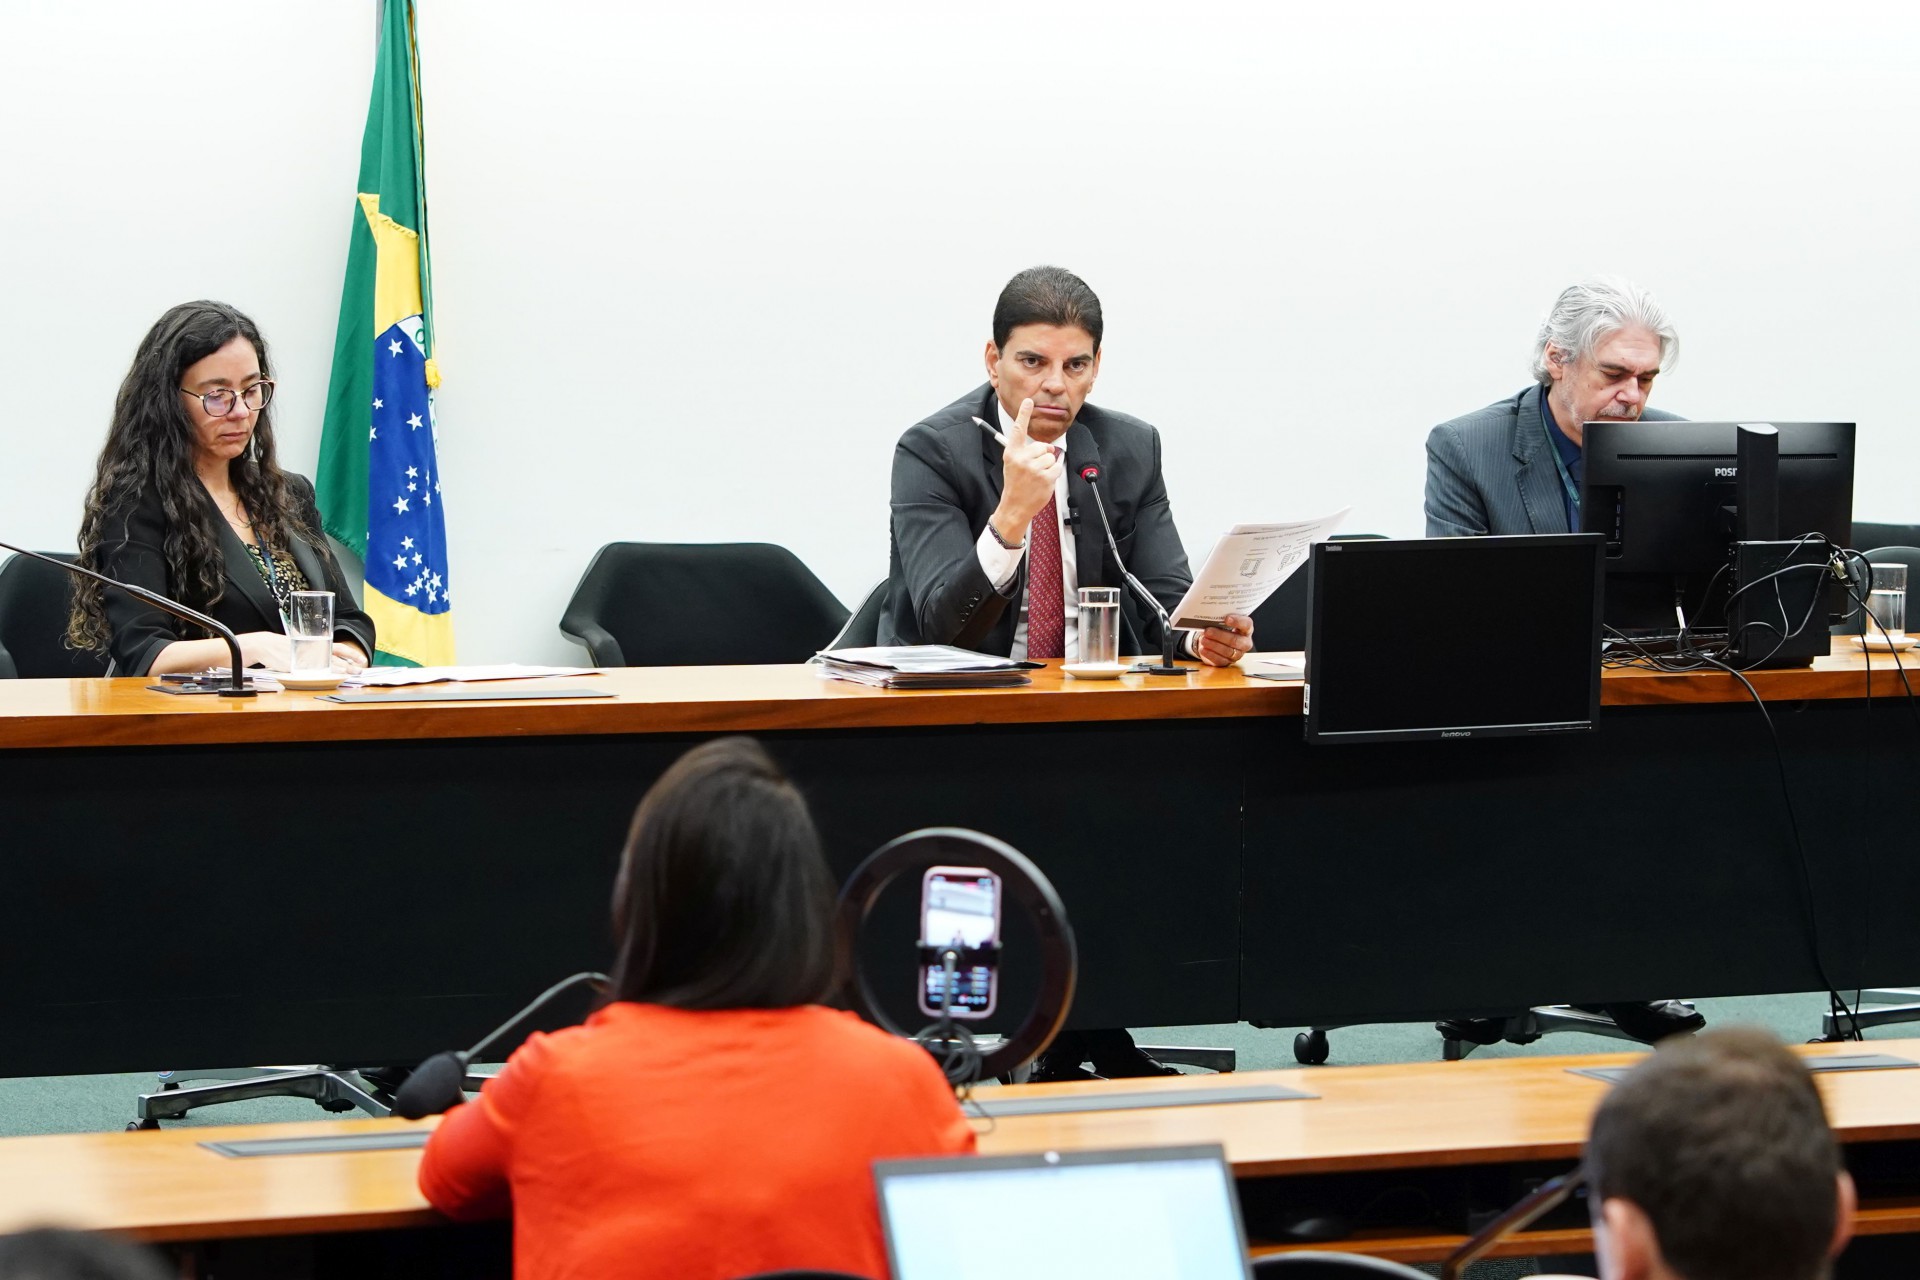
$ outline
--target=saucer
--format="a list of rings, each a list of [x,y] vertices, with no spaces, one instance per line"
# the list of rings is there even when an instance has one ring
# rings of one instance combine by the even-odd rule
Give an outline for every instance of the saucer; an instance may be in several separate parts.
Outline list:
[[[1891,638],[1883,634],[1876,634],[1870,638],[1858,635],[1846,637],[1852,644],[1862,649],[1877,652],[1903,651],[1913,648],[1916,643],[1916,636],[1912,634],[1904,634],[1897,638]]]
[[[311,673],[299,675],[278,671],[262,670],[252,673],[274,680],[289,690],[334,690],[351,677],[345,673]]]
[[[1128,667],[1118,663],[1111,664],[1099,663],[1071,663],[1063,666],[1062,670],[1068,675],[1079,679],[1100,680],[1116,679],[1127,671]]]

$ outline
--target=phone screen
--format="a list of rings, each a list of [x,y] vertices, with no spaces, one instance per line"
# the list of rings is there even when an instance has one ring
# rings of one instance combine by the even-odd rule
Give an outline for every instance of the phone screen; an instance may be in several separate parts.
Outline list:
[[[929,945],[938,946],[957,942],[973,948],[998,941],[1001,885],[998,877],[982,868],[934,867],[924,875],[920,938]],[[997,967],[989,958],[972,957],[957,971],[952,1013],[955,1018],[982,1018],[992,1013],[997,999]],[[945,1011],[948,981],[943,965],[929,964],[924,968],[920,1000],[921,1011],[936,1017]]]

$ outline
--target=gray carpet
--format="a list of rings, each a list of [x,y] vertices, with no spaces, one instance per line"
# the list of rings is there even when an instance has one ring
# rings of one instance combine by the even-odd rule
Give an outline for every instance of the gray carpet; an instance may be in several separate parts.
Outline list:
[[[0,1136],[122,1129],[134,1115],[134,1095],[157,1087],[154,1074],[0,1079]],[[1137,1036],[1144,1043],[1226,1046],[1237,1049],[1240,1070],[1294,1066],[1292,1030],[1259,1030],[1241,1023],[1212,1026],[1138,1029]],[[1705,1000],[1698,1002],[1710,1025],[1749,1023],[1768,1027],[1789,1042],[1802,1042],[1818,1034],[1826,998],[1811,994]],[[1331,1065],[1428,1061],[1440,1057],[1440,1041],[1430,1023],[1351,1027],[1331,1033]],[[196,1126],[323,1119],[330,1114],[304,1099],[265,1099],[210,1108],[165,1124]],[[1503,1045],[1475,1050],[1475,1058],[1533,1054],[1613,1052],[1632,1047],[1625,1042],[1574,1033],[1549,1036],[1528,1046]],[[1874,1033],[1887,1039],[1920,1034],[1920,1029],[1896,1026]]]

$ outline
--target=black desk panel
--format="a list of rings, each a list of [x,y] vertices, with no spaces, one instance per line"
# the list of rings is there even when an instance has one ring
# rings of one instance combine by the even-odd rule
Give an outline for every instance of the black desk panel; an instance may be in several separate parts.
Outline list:
[[[403,1062],[471,1042],[560,975],[611,963],[609,900],[618,854],[640,795],[698,736],[552,738],[10,752],[0,757],[7,890],[0,908],[0,1075],[64,1074],[277,1062]],[[918,826],[967,825],[1006,839],[1045,867],[1067,902],[1084,963],[1073,1022],[1083,1026],[1232,1021],[1238,1006],[1239,771],[1232,762],[1250,723],[1232,720],[771,734],[762,738],[809,795],[835,870],[843,877],[874,848]],[[910,1021],[918,882],[889,893],[872,926],[875,941],[900,938],[897,1019]],[[1019,978],[1032,933],[1011,919],[1003,1009],[1016,1016],[1033,989]]]
[[[1054,877],[1080,940],[1083,968],[1074,1026],[1257,1022],[1297,1025],[1509,1012],[1534,1003],[1809,990],[1820,986],[1808,949],[1802,872],[1790,842],[1771,749],[1754,708],[1734,704],[1604,711],[1602,732],[1582,738],[1307,748],[1296,717],[780,732],[761,736],[809,795],[838,875],[892,837],[925,825],[975,826],[1022,849]],[[307,1061],[390,1063],[469,1043],[558,976],[610,963],[608,900],[619,849],[640,794],[698,736],[665,735],[207,747],[11,750],[1,755],[0,1075],[58,1074]],[[1841,988],[1920,982],[1920,863],[1900,807],[1920,755],[1920,735],[1903,705],[1829,701],[1777,706],[1810,857],[1827,972]],[[868,954],[899,957],[892,1006],[908,1022],[918,884],[900,884],[875,914]],[[1032,935],[1010,914],[1003,1008],[1022,1010]]]
[[[1548,739],[1308,748],[1285,730],[1263,739],[1248,778],[1242,1017],[1278,1026],[1433,1019],[1436,1015],[1517,1013],[1528,1005],[1818,990],[1825,986],[1812,959],[1805,873],[1795,850],[1774,753],[1758,712],[1748,704],[1662,709],[1607,708],[1597,734]],[[1817,909],[1825,971],[1839,988],[1920,982],[1920,870],[1911,823],[1900,817],[1920,753],[1920,731],[1900,704],[1814,701],[1770,707],[1786,751]]]

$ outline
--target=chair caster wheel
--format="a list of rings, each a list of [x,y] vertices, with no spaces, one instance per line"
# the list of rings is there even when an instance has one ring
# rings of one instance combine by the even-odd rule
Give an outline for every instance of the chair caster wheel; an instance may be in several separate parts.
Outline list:
[[[1296,1061],[1304,1065],[1320,1065],[1326,1062],[1330,1054],[1330,1047],[1327,1035],[1321,1030],[1310,1030],[1296,1035],[1293,1042],[1293,1051]]]
[[[349,1099],[325,1099],[319,1101],[319,1105],[325,1110],[331,1113],[345,1112],[354,1110],[355,1104]]]
[[[162,1091],[177,1091],[181,1086],[177,1080],[168,1080],[161,1083],[160,1087]]]
[[[149,1118],[150,1119],[136,1119],[127,1123],[124,1130],[130,1132],[152,1130],[158,1130],[160,1126],[158,1120]]]

